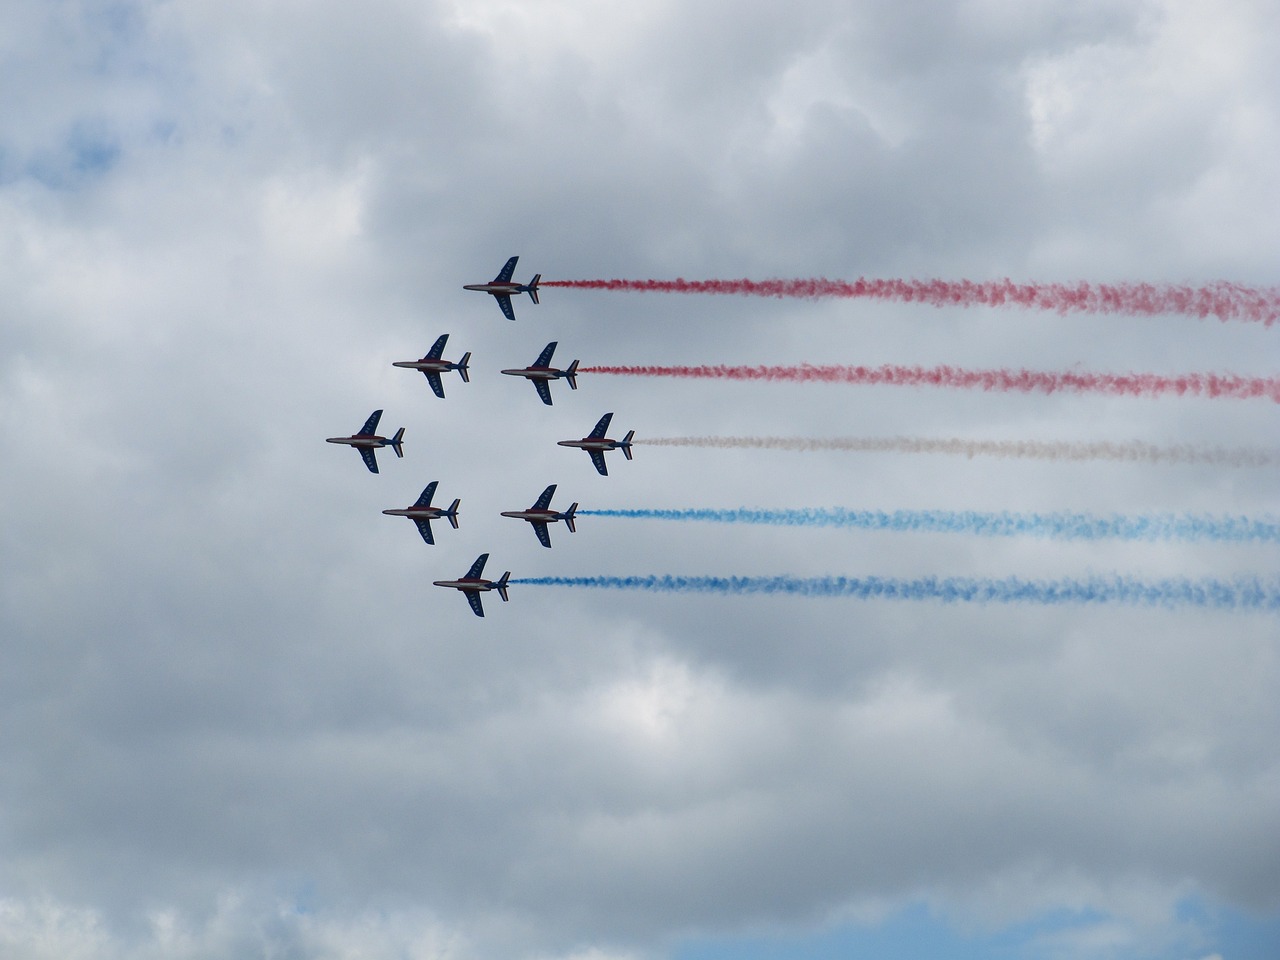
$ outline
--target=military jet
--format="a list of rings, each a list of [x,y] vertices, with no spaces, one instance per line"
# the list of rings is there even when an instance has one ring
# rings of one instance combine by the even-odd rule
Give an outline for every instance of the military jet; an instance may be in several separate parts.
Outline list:
[[[374,411],[365,423],[360,432],[348,437],[340,437],[328,438],[326,442],[353,446],[357,449],[370,472],[379,473],[376,457],[376,448],[391,446],[398,457],[403,458],[402,442],[404,427],[399,428],[393,437],[387,438],[374,434],[383,411],[379,409]]]
[[[632,460],[631,445],[635,430],[629,430],[622,440],[614,440],[605,437],[605,432],[608,428],[613,413],[606,413],[588,436],[580,440],[560,440],[557,445],[582,449],[588,453],[599,474],[607,476],[607,469],[603,452],[614,449],[621,449],[627,460]]]
[[[550,361],[557,344],[555,340],[546,346],[533,365],[525,368],[502,369],[501,374],[525,377],[532,382],[544,404],[552,406],[552,401],[549,384],[551,380],[563,378],[567,380],[571,389],[576,390],[576,373],[580,361],[574,360],[567,369],[557,369],[550,366]]]
[[[480,593],[497,590],[504,602],[509,599],[507,591],[510,572],[506,571],[498,581],[484,579],[481,575],[489,554],[485,553],[480,555],[465,575],[458,580],[433,581],[433,585],[452,588],[464,592],[473,612],[480,617],[484,616]]]
[[[427,379],[435,395],[441,399],[445,396],[440,374],[456,369],[464,382],[469,382],[468,365],[472,353],[466,352],[458,362],[451,362],[440,359],[449,335],[445,334],[439,337],[426,355],[418,361],[395,361],[392,366],[420,370]]]
[[[431,502],[439,481],[432,481],[425,487],[417,501],[407,508],[385,509],[381,512],[386,515],[408,517],[415,522],[422,537],[427,544],[434,544],[430,522],[434,519],[448,519],[455,530],[459,527],[457,513],[460,503],[460,499],[455,499],[449,508],[432,507]]]
[[[488,293],[494,296],[503,314],[510,320],[515,321],[515,316],[511,301],[512,296],[527,292],[535,304],[539,303],[538,288],[542,274],[536,274],[528,284],[519,284],[511,280],[519,256],[512,256],[491,283],[464,285],[463,289]]]
[[[524,511],[503,511],[500,516],[519,519],[530,522],[539,541],[544,547],[551,548],[548,523],[563,520],[570,532],[575,532],[575,513],[578,506],[577,502],[572,503],[568,510],[561,512],[549,509],[549,504],[556,489],[556,484],[548,485],[532,507]]]

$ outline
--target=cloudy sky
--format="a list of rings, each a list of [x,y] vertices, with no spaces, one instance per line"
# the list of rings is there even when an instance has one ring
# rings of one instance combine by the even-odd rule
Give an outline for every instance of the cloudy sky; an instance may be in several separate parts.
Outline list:
[[[1275,543],[1087,541],[583,518],[548,551],[503,510],[525,509],[549,482],[584,509],[738,507],[1276,516],[1275,468],[639,446],[605,478],[555,440],[581,436],[608,410],[617,435],[909,436],[1252,446],[1274,444],[1280,417],[1270,401],[1001,394],[905,388],[663,381],[585,375],[546,408],[528,384],[496,371],[530,363],[551,339],[563,363],[852,363],[1275,375],[1277,328],[1235,321],[546,289],[508,323],[489,297],[463,291],[519,253],[518,278],[833,276],[1276,284],[1280,234],[1280,11],[1270,1],[824,0],[802,3],[557,0],[12,0],[0,15],[0,954],[9,959],[292,957],[590,960],[806,960],[831,957],[1272,958],[1280,954],[1280,632],[1274,612],[666,594],[521,585],[482,620],[431,580],[459,576],[481,551],[516,577],[656,574],[1031,577],[1274,577]],[[392,361],[420,357],[440,333],[473,355],[471,384],[447,377],[445,401]],[[435,547],[381,509],[409,505],[430,479],[462,502],[460,530],[438,523]],[[324,438],[354,432],[377,407],[385,433],[406,426],[405,459],[383,453],[378,477]]]

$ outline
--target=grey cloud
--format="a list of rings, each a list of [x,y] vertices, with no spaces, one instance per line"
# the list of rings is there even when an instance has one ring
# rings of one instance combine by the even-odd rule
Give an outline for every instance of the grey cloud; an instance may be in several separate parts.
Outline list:
[[[1274,625],[1264,617],[1122,609],[982,608],[596,593],[519,586],[481,622],[428,581],[461,572],[482,549],[517,576],[609,572],[1071,575],[1120,568],[1151,576],[1267,570],[1269,548],[971,542],[958,538],[715,528],[585,519],[550,552],[497,510],[526,505],[547,482],[585,506],[757,505],[1275,512],[1275,482],[1257,472],[640,448],[606,480],[551,441],[586,431],[607,408],[641,436],[688,433],[1031,435],[1256,443],[1274,430],[1274,411],[1256,405],[639,382],[587,376],[550,409],[497,373],[559,338],[565,360],[917,362],[1264,369],[1272,331],[1173,318],[1073,318],[870,304],[583,294],[549,288],[509,324],[488,299],[461,290],[519,252],[521,276],[1014,273],[1096,270],[1143,279],[1221,267],[1192,235],[1204,203],[1192,186],[1237,162],[1190,121],[1100,147],[1108,163],[1047,169],[1026,103],[1027,68],[1106,44],[1144,50],[1160,30],[1101,9],[1008,19],[973,4],[927,17],[889,5],[829,5],[781,21],[772,11],[677,7],[648,16],[604,58],[572,38],[550,55],[449,23],[445,8],[387,4],[373,9],[143,8],[123,44],[139,62],[186,62],[153,85],[108,72],[100,99],[121,152],[111,169],[60,193],[26,181],[3,187],[6,297],[0,427],[12,466],[1,475],[3,556],[5,835],[9,929],[83,932],[91,956],[162,942],[145,915],[168,910],[187,937],[168,955],[226,955],[248,944],[313,954],[369,929],[371,955],[449,939],[466,956],[569,954],[584,947],[659,954],[682,936],[818,923],[869,904],[927,898],[961,918],[1006,906],[1012,922],[1069,901],[1127,918],[1135,900],[1168,906],[1187,891],[1271,910],[1274,855]],[[427,549],[403,522],[378,515],[435,479],[462,502],[462,526]],[[438,401],[390,360],[419,355],[441,332],[473,356],[474,379]],[[408,429],[405,461],[385,456],[380,477],[322,438],[354,429],[375,406]],[[91,83],[73,61],[54,61],[50,113],[77,117]],[[1249,70],[1214,96],[1275,103]],[[38,905],[44,895],[73,912],[51,920]],[[230,889],[252,902],[218,906]]]

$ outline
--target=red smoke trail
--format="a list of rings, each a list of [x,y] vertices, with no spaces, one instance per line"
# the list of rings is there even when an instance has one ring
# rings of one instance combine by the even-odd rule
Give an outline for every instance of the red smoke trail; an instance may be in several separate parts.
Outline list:
[[[1153,397],[1168,394],[1202,396],[1212,398],[1267,398],[1280,404],[1280,377],[1251,378],[1230,374],[1185,374],[1171,377],[1145,373],[1118,374],[1032,371],[1023,369],[967,370],[948,366],[928,367],[887,365],[876,367],[799,364],[782,366],[737,366],[715,365],[687,366],[582,366],[578,372],[632,376],[755,381],[813,382],[876,385],[931,386],[989,391],[1054,392],[1088,392],[1122,396]]]
[[[1252,287],[1229,281],[1217,281],[1199,287],[1172,284],[1126,283],[1105,284],[1015,283],[1007,279],[995,281],[888,279],[829,280],[825,278],[736,280],[637,280],[615,279],[542,281],[542,286],[619,291],[722,294],[784,298],[861,298],[947,306],[1018,306],[1066,313],[1073,312],[1141,315],[1178,314],[1204,318],[1212,316],[1222,321],[1240,319],[1272,325],[1280,316],[1280,287]]]

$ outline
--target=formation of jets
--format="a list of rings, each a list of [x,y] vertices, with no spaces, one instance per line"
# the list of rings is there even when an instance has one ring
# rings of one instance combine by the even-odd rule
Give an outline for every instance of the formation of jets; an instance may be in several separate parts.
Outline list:
[[[406,517],[413,520],[425,544],[435,544],[431,521],[447,520],[455,530],[459,528],[458,511],[461,499],[454,499],[448,508],[431,506],[439,482],[433,479],[409,507],[383,509],[384,515]],[[450,335],[442,334],[420,360],[394,361],[393,366],[421,371],[437,398],[445,398],[442,374],[456,370],[464,383],[469,381],[470,351],[454,362],[442,358]],[[549,505],[558,485],[550,484],[527,510],[503,511],[500,515],[529,522],[542,547],[551,548],[549,524],[562,521],[571,533],[576,531],[575,518],[578,502],[559,512]],[[501,370],[502,374],[523,377],[532,383],[544,405],[552,405],[550,382],[563,378],[576,391],[577,359],[564,369],[550,365],[558,342],[549,342],[531,366]],[[346,437],[328,437],[327,442],[352,446],[359,452],[369,472],[379,473],[376,449],[389,446],[403,459],[403,426],[389,438],[376,433],[383,409],[373,411],[359,432]],[[509,570],[497,580],[484,579],[483,572],[489,553],[481,554],[464,576],[456,580],[435,580],[432,584],[462,591],[475,615],[484,617],[481,593],[497,590],[503,602],[508,600]],[[515,320],[511,297],[527,292],[535,304],[539,302],[538,289],[542,274],[536,274],[527,285],[511,281],[519,257],[511,257],[491,283],[467,285],[463,289],[492,294],[506,318]],[[629,430],[620,441],[605,436],[613,415],[607,412],[585,438],[558,441],[558,445],[586,450],[599,475],[608,476],[604,453],[610,450],[620,449],[629,461],[634,430]]]

